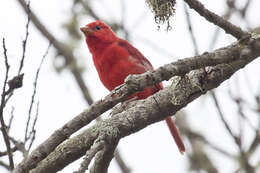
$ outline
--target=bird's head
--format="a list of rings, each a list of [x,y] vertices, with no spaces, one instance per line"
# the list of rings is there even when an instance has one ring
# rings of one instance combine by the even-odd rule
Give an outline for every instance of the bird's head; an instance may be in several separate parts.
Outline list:
[[[85,26],[80,28],[81,32],[82,31],[86,38],[86,41],[89,47],[90,48],[94,46],[95,47],[99,45],[109,44],[117,40],[117,38],[116,36],[109,26],[98,20],[98,21],[93,22],[88,24]]]

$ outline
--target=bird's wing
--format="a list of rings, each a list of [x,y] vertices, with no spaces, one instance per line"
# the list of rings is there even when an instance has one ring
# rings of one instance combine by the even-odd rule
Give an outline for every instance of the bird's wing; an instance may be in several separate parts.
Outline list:
[[[130,54],[131,58],[135,59],[134,61],[141,64],[142,65],[147,69],[144,70],[148,71],[149,70],[153,70],[153,66],[152,65],[144,56],[139,50],[134,47],[128,42],[125,40],[119,39],[118,44],[120,46],[127,50],[128,53]]]
[[[146,71],[153,70],[153,66],[152,65],[144,56],[139,50],[134,47],[128,42],[125,40],[119,39],[118,44],[120,46],[127,50],[131,57],[135,59],[135,61],[139,61],[137,62],[144,66]],[[163,87],[162,83],[158,83],[160,84],[156,84],[153,88],[152,86],[152,89],[154,93],[163,88]]]

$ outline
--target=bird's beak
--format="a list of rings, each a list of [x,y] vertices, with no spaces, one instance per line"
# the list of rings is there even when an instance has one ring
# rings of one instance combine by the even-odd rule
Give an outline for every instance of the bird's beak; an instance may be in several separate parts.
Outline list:
[[[86,26],[85,27],[81,27],[80,29],[84,34],[86,37],[90,35],[90,34],[94,32],[94,30]]]

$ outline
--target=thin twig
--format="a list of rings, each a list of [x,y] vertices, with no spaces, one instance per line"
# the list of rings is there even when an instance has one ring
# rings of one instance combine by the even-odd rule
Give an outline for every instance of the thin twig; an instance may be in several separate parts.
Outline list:
[[[37,107],[34,120],[33,123],[31,131],[29,135],[29,139],[30,137],[31,139],[29,146],[27,150],[29,152],[31,148],[34,141],[35,141],[36,133],[36,129],[35,128],[38,117],[39,111],[39,100],[37,103]]]
[[[24,143],[26,143],[29,138],[28,131],[30,121],[31,117],[32,109],[33,109],[34,101],[37,90],[37,86],[39,74],[40,70],[45,58],[46,57],[51,46],[51,41],[48,46],[46,51],[43,56],[39,66],[37,70],[34,82],[34,88],[33,93],[31,99],[30,107],[29,108],[27,121],[26,126],[25,132]]]
[[[5,105],[4,103],[6,94],[6,89],[8,77],[9,70],[10,66],[8,62],[7,54],[7,50],[5,44],[5,39],[3,38],[2,42],[3,46],[2,44],[4,51],[4,55],[5,63],[6,73],[3,87],[2,94],[1,107],[3,104],[3,108]]]
[[[250,146],[247,152],[249,157],[254,153],[255,150],[256,152],[257,147],[260,147],[259,145],[260,141],[260,135],[259,131],[260,130],[256,131],[256,133],[255,137]]]
[[[122,171],[122,173],[130,173],[131,172],[131,168],[130,170],[129,166],[126,165],[126,162],[125,162],[120,154],[119,149],[117,148],[114,153],[114,157],[116,160],[118,164],[118,165]]]
[[[53,34],[49,31],[47,29],[35,14],[31,9],[29,15],[31,20],[36,27],[45,37],[47,39],[53,44],[54,48],[56,48],[57,52],[61,54],[63,56],[66,63],[66,64],[70,64],[73,63],[73,66],[70,66],[73,68],[70,68],[71,72],[72,73],[80,88],[85,99],[90,106],[93,102],[93,100],[91,96],[88,88],[82,76],[80,68],[78,68],[76,61],[76,59],[73,54],[67,46],[59,41],[57,40],[59,39],[55,38]],[[22,7],[24,11],[28,14],[28,8],[27,10],[26,2],[23,0],[17,0]]]
[[[244,7],[241,9],[239,11],[243,19],[244,17],[245,19],[249,6],[253,3],[250,3],[254,0],[247,0],[247,1]]]
[[[13,120],[14,116],[14,108],[12,105],[11,112],[11,118],[10,116],[9,122],[7,127],[7,131],[9,134],[9,130],[10,131]]]
[[[240,141],[241,142],[237,136],[237,135],[234,134],[226,120],[225,121],[224,115],[221,109],[217,98],[215,93],[214,92],[210,92],[210,93],[212,97],[218,112],[221,120],[225,127],[227,131],[234,140],[237,145],[240,145]]]
[[[1,152],[0,150],[0,157],[8,155],[8,152],[6,151]],[[16,147],[11,148],[11,151],[14,152],[18,150],[19,149],[15,146]]]
[[[93,11],[89,4],[90,3],[83,0],[79,0],[79,1],[90,16],[94,18],[96,20],[100,20],[99,16],[94,12],[96,11]]]
[[[202,143],[207,145],[210,148],[218,152],[231,159],[235,159],[236,157],[237,156],[233,155],[230,153],[221,148],[220,148],[213,143],[212,143],[208,140],[201,134],[193,130],[186,119],[186,117],[185,112],[184,114],[182,110],[182,112],[178,114],[182,114],[183,117],[180,120],[179,118],[177,123],[180,124],[179,126],[181,133],[182,131],[184,135],[188,137],[187,138],[190,142],[191,144],[196,142],[198,141]]]
[[[26,153],[25,144],[23,142],[19,141],[14,138],[10,136],[9,137],[10,141],[15,145],[16,148],[17,146],[17,150],[21,151],[21,154],[22,152],[24,156]]]
[[[214,34],[210,42],[208,50],[211,50],[209,51],[213,50],[214,47],[216,43],[218,38],[219,38],[220,29],[221,28],[216,26],[216,28],[214,32]],[[232,10],[234,9],[230,7],[229,9],[228,7],[228,9],[222,17],[226,20],[228,20],[231,16],[234,10]]]
[[[160,52],[161,55],[165,55],[164,56],[173,58],[173,59],[177,57],[176,55],[175,55],[171,52],[167,50],[163,47],[162,47],[156,43],[149,39],[137,34],[134,35],[136,36],[130,36],[131,38],[129,39],[139,41],[143,43],[149,47],[150,49],[155,50],[159,52]]]
[[[0,160],[0,166],[4,167],[5,169],[10,170],[10,167],[8,166],[9,165]]]
[[[122,0],[124,1],[121,1],[121,23],[120,21],[121,25],[121,30],[125,32],[122,33],[124,33],[124,37],[123,37],[124,39],[129,41],[129,34],[126,27],[127,20],[126,15],[126,11],[127,13],[126,8],[126,1]]]
[[[28,1],[27,6],[28,12],[28,16],[26,25],[26,29],[25,38],[22,43],[23,43],[22,47],[23,47],[22,57],[20,61],[20,64],[18,72],[17,76],[18,75],[20,74],[22,69],[24,65],[25,54],[26,52],[26,47],[29,34],[29,30],[30,18],[30,14],[29,16],[30,12],[30,1]]]
[[[30,0],[29,0],[27,4],[26,3],[26,7],[28,10],[28,14],[26,26],[25,37],[23,41],[22,42],[22,56],[20,62],[19,68],[18,70],[17,77],[22,76],[23,78],[23,74],[21,74],[22,69],[24,65],[24,62],[26,50],[27,42],[29,34],[29,30],[30,18],[29,13],[30,15]],[[9,88],[9,93],[7,94],[9,94],[6,100],[6,104],[8,102],[13,95],[13,88],[12,90],[10,89]]]
[[[240,39],[242,38],[250,35],[249,33],[244,31],[240,28],[239,27],[234,25],[221,17],[205,8],[203,4],[196,0],[184,0],[189,6],[209,21],[225,30],[225,32],[235,37],[235,38]]]
[[[235,98],[231,96],[231,99],[235,102],[238,107],[238,114],[242,117],[240,118],[244,118],[242,119],[246,121],[250,128],[252,128],[253,130],[257,130],[256,129],[248,117],[244,114],[243,109],[243,102],[245,102],[241,97]],[[229,94],[231,94],[230,91]]]
[[[194,49],[194,54],[197,55],[199,54],[199,50],[198,46],[193,30],[192,26],[189,12],[187,8],[186,4],[184,4],[184,11],[186,15],[186,19],[190,35],[193,45]]]
[[[217,147],[215,144],[211,143],[208,141],[206,143],[208,146],[216,151],[217,151],[222,154],[231,159],[235,159],[236,157],[237,156],[230,154],[232,153],[229,153],[221,148]]]
[[[3,85],[2,93],[1,97],[0,114],[1,129],[4,140],[7,150],[9,162],[9,166],[10,170],[13,170],[14,166],[13,156],[11,148],[11,144],[10,143],[8,134],[6,125],[4,121],[3,113],[6,102],[5,103],[6,92],[6,88],[8,77],[8,76],[10,65],[8,64],[7,51],[5,44],[5,40],[4,37],[2,41],[4,52],[5,64],[6,70],[5,79]]]

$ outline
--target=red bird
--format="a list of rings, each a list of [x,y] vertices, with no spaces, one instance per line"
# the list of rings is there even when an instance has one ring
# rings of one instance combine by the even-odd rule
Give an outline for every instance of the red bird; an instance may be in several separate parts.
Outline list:
[[[153,69],[153,67],[149,61],[135,48],[128,42],[117,37],[111,29],[106,25],[100,21],[96,21],[85,26],[79,29],[84,33],[86,38],[86,42],[91,53],[93,57],[94,64],[99,75],[100,80],[107,89],[111,91],[116,87],[124,83],[124,79],[131,74],[140,74]],[[172,135],[181,153],[185,153],[185,147],[172,118],[170,116],[166,118],[167,124]],[[144,99],[158,91],[163,88],[161,83],[154,86],[147,88],[142,91],[135,94],[131,97],[137,96],[137,99]]]

